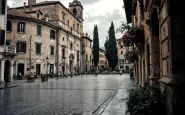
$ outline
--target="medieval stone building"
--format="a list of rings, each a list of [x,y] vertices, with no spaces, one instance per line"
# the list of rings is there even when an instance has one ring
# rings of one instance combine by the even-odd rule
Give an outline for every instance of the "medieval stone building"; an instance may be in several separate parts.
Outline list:
[[[7,22],[7,38],[6,42],[8,47],[13,46],[15,51],[16,56],[13,54],[11,54],[11,61],[8,67],[11,65],[11,72],[8,76],[12,79],[14,74],[15,76],[20,73],[23,75],[27,74],[29,72],[36,72],[37,74],[46,73],[67,74],[65,75],[72,74],[75,72],[80,72],[81,64],[81,56],[82,58],[81,51],[81,41],[82,43],[81,35],[83,32],[83,7],[80,1],[76,0],[69,4],[69,9],[64,6],[61,2],[57,1],[50,1],[36,2],[36,0],[28,0],[28,6],[25,2],[22,7],[10,8],[8,9]],[[0,74],[4,74],[3,72]]]
[[[146,82],[151,85],[155,85],[159,84],[163,93],[164,91],[166,95],[165,97],[166,109],[167,115],[179,115],[185,114],[184,107],[185,107],[183,90],[185,86],[185,76],[184,78],[185,70],[185,63],[184,65],[185,52],[184,48],[185,40],[184,38],[185,34],[185,24],[184,26],[185,19],[185,15],[181,12],[184,11],[183,1],[181,0],[124,0],[124,6],[126,13],[127,23],[132,23],[136,27],[140,26],[140,25],[144,27],[144,40],[140,55],[138,56],[138,60],[135,64],[135,77],[137,82],[142,85]]]

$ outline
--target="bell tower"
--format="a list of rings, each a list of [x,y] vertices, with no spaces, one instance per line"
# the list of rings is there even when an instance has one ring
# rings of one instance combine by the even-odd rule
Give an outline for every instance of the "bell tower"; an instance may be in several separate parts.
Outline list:
[[[75,0],[71,3],[69,3],[69,7],[70,11],[71,12],[78,18],[82,21],[83,21],[83,6],[80,1],[76,0]]]

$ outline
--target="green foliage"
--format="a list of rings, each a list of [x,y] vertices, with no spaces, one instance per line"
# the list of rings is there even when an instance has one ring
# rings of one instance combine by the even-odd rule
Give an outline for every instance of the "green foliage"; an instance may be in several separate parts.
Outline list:
[[[99,62],[99,40],[98,33],[98,29],[97,25],[94,26],[93,39],[93,62],[95,66],[96,68]]]
[[[140,86],[134,89],[130,89],[129,91],[129,95],[126,102],[127,108],[126,107],[127,111],[125,112],[130,112],[131,114],[132,115],[165,115],[165,108],[163,100],[161,91],[159,86],[148,86],[146,83],[144,87]]]
[[[107,59],[109,63],[109,66],[112,67],[113,70],[116,66],[118,61],[117,48],[117,44],[115,35],[114,26],[113,22],[111,22],[111,25],[109,29],[108,34],[109,38],[108,36],[107,38],[104,45],[106,50],[106,54],[105,54]]]

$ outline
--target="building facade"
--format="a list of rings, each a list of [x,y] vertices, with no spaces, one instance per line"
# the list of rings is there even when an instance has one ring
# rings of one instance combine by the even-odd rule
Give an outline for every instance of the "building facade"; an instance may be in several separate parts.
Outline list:
[[[132,65],[133,64],[129,64],[131,63],[127,60],[126,61],[124,54],[125,56],[126,51],[130,51],[133,49],[131,48],[127,48],[122,45],[124,44],[119,41],[121,39],[116,40],[120,43],[117,48],[118,48],[118,62],[117,69],[125,73],[129,73],[130,69]]]
[[[16,48],[7,44],[6,38],[7,22],[7,0],[1,0],[0,3],[0,23],[1,21],[0,26],[0,82],[5,80],[3,79],[7,78],[9,80],[7,81],[12,81],[12,77],[10,76],[13,76],[13,59],[16,54]]]
[[[14,77],[21,73],[23,75],[25,75],[31,72],[33,73],[37,73],[39,75],[45,73],[56,73],[56,59],[57,55],[56,52],[56,33],[58,33],[58,31],[57,26],[54,25],[46,21],[41,19],[43,13],[39,10],[33,10],[29,12],[26,12],[12,8],[8,10],[7,31],[7,42],[12,46],[16,47],[16,50],[17,54],[14,58]]]
[[[108,60],[107,60],[105,55],[106,51],[102,48],[99,48],[99,61],[98,68],[99,70],[103,70],[108,69]]]
[[[124,0],[124,4],[126,13],[127,21],[128,23],[132,23],[135,27],[142,25],[144,28],[144,38],[143,47],[139,56],[138,55],[138,60],[135,64],[135,77],[137,82],[142,85],[146,82],[151,85],[160,85],[161,91],[165,93],[165,97],[166,109],[167,115],[172,115],[185,114],[184,107],[184,103],[185,101],[183,91],[185,87],[185,77],[184,79],[185,67],[184,61],[185,53],[184,46],[185,42],[184,38],[185,32],[185,25],[184,27],[185,18],[184,14],[181,12],[185,9],[183,5],[183,1],[163,0],[139,0],[141,1],[133,0]]]
[[[43,73],[52,73],[63,74],[67,75],[76,72],[80,71],[81,65],[81,41],[82,43],[81,37],[81,33],[83,33],[83,7],[80,1],[75,0],[71,3],[69,3],[69,10],[63,4],[58,1],[45,1],[37,3],[36,0],[28,0],[28,6],[24,2],[23,6],[14,8],[20,16],[12,16],[11,13],[8,17],[9,20],[15,20],[12,24],[13,32],[7,32],[12,44],[16,45],[17,48],[22,47],[26,47],[24,53],[21,51],[15,59],[16,65],[14,74],[17,75],[21,71],[22,75],[30,71],[38,73],[38,74]],[[21,29],[25,27],[24,34],[21,34],[15,30]],[[18,40],[26,42],[26,44],[22,43],[16,43],[20,41]],[[27,16],[23,17],[21,13],[25,14]],[[22,17],[21,21],[18,17]],[[26,17],[27,21],[23,21]],[[37,21],[33,21],[33,19],[37,19]],[[19,24],[23,24],[20,27]]]
[[[92,68],[92,40],[90,39],[90,35],[89,37],[87,32],[84,36],[84,32],[82,35],[82,73],[86,72],[90,72]]]

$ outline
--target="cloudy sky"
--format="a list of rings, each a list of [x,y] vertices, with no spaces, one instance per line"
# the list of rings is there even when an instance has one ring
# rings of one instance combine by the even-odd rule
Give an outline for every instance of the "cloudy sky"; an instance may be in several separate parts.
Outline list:
[[[98,27],[99,37],[100,47],[104,47],[104,43],[107,35],[108,35],[108,30],[111,24],[111,20],[112,21],[114,22],[115,30],[120,26],[121,22],[126,20],[125,16],[125,12],[123,8],[122,9],[123,4],[123,0],[80,0],[82,4],[84,7],[84,33],[89,33],[91,39],[93,39],[93,32],[94,26],[96,23]],[[8,0],[8,3],[9,7],[13,7],[22,6],[25,1],[26,3],[26,5],[28,0]],[[59,0],[62,4],[68,8],[69,2],[71,2],[74,0]],[[116,37],[117,39],[121,37],[121,35],[120,33],[116,33]],[[46,0],[37,0],[37,2],[44,1]],[[56,1],[58,0],[54,0]]]

